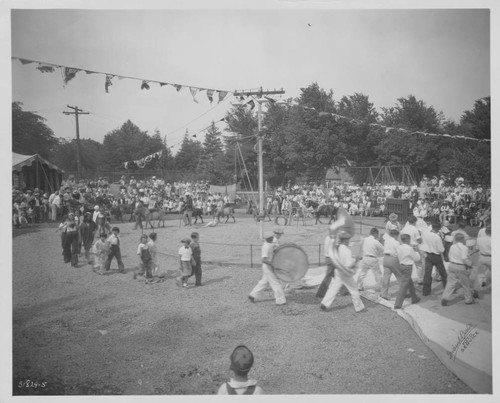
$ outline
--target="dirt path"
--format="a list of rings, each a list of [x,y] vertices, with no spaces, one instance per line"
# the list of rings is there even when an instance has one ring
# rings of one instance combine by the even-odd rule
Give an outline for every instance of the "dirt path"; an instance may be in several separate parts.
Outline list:
[[[205,263],[203,267],[203,287],[178,288],[173,279],[177,265],[176,256],[180,239],[190,233],[194,228],[179,228],[177,219],[172,216],[165,229],[158,229],[158,248],[162,253],[160,263],[167,272],[166,282],[149,285],[132,277],[140,231],[132,231],[132,224],[120,224],[123,256],[127,273],[98,276],[82,261],[77,269],[63,263],[59,238],[53,228],[43,227],[17,234],[13,239],[13,394],[70,395],[147,395],[214,394],[221,383],[229,377],[229,354],[237,344],[246,344],[255,354],[255,364],[251,372],[268,394],[425,394],[474,393],[471,389],[445,368],[433,353],[425,346],[407,323],[391,310],[369,302],[367,313],[355,314],[349,297],[339,297],[330,313],[321,312],[313,289],[296,291],[282,308],[274,305],[270,291],[269,300],[252,304],[246,296],[260,278],[258,227],[248,216],[237,217],[237,223],[211,228],[196,228],[201,235],[202,259],[206,262],[224,262],[228,264]],[[312,263],[318,262],[318,245],[322,244],[328,227],[311,225],[285,227],[284,241],[304,245]],[[253,247],[254,268],[249,267],[250,243]],[[19,383],[27,380],[45,385],[36,387]],[[266,229],[275,227],[266,223]]]

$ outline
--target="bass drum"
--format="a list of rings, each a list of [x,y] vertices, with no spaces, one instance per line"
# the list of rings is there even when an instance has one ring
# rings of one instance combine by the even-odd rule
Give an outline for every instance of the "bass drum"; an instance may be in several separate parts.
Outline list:
[[[278,247],[274,252],[272,263],[274,267],[274,272],[277,278],[285,282],[293,282],[299,280],[304,277],[309,267],[308,258],[304,250],[299,246],[292,243],[284,244]]]

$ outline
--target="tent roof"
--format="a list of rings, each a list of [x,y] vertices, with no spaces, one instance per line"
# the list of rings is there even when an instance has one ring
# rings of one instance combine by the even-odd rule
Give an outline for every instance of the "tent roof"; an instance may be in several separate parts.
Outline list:
[[[50,168],[56,170],[61,173],[65,172],[55,165],[49,162],[41,157],[37,154],[31,155],[25,155],[19,154],[12,152],[12,171],[21,171],[24,166],[31,166],[33,162],[38,160],[40,163],[45,164]]]

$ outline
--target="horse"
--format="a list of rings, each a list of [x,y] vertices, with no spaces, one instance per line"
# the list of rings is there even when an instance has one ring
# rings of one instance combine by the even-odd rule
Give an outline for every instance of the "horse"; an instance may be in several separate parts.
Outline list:
[[[228,205],[227,205],[220,211],[215,210],[214,213],[214,218],[217,218],[217,222],[221,223],[220,222],[220,218],[226,217],[226,221],[223,223],[227,223],[230,217],[232,217],[235,224],[236,220],[235,222],[234,212],[235,214],[234,208]]]
[[[312,200],[310,200],[306,203],[306,207],[312,207],[315,211],[315,216],[316,220],[315,224],[322,223],[320,219],[321,216],[331,217],[328,224],[331,224],[336,218],[338,208],[332,205],[325,205],[319,206],[319,203]]]
[[[198,219],[199,217],[200,219],[202,224],[204,223],[203,218],[203,211],[201,208],[195,207],[194,207],[192,211],[192,218],[194,218],[194,223],[192,224],[196,224]]]
[[[271,218],[268,213],[267,209],[264,209],[263,215],[260,215],[257,207],[256,206],[252,206],[254,207],[251,207],[251,212],[253,215],[254,221],[256,222],[260,222],[260,220],[263,220],[264,221],[267,216],[269,222],[270,220],[271,222]]]
[[[153,220],[157,220],[158,222],[157,228],[159,228],[160,222],[161,220],[163,229],[165,226],[166,212],[162,209],[154,208],[156,209],[144,209],[145,227],[146,230],[149,224],[153,230],[155,228],[154,227],[152,223]]]

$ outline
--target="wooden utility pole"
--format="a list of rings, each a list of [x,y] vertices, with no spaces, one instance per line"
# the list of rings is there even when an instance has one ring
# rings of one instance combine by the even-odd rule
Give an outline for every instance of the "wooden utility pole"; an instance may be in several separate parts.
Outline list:
[[[76,141],[77,139],[76,145],[77,153],[76,151],[77,173],[77,180],[81,179],[80,155],[80,145],[79,128],[79,124],[78,115],[81,114],[89,114],[89,112],[83,112],[83,110],[73,106],[67,105],[67,107],[74,110],[74,112],[62,111],[66,115],[75,115],[76,125]]]
[[[258,156],[259,178],[259,199],[260,233],[261,240],[263,236],[263,229],[262,225],[264,218],[264,204],[263,181],[263,163],[262,140],[261,132],[262,118],[262,112],[261,103],[270,101],[263,96],[268,95],[284,94],[285,92],[283,89],[279,90],[267,91],[263,91],[261,86],[260,89],[256,91],[238,91],[234,92],[234,96],[259,96],[256,100],[258,104]]]

